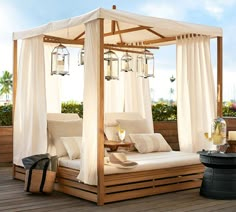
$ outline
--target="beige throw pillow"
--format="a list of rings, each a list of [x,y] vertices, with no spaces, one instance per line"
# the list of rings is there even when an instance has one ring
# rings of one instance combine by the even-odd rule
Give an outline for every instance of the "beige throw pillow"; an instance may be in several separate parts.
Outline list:
[[[82,139],[82,137],[62,137],[60,138],[64,145],[70,159],[72,160],[80,158],[80,154]]]
[[[131,134],[129,135],[131,139],[139,153],[143,153],[158,152],[168,152],[173,150],[171,148],[164,138],[160,133],[156,133],[154,134]]]
[[[82,136],[82,120],[61,121],[52,121],[48,120],[48,132],[54,144],[56,149],[56,153],[58,157],[65,156],[67,155],[67,152],[60,138],[61,137],[67,137],[78,136]]]
[[[104,131],[106,136],[108,140],[113,141],[119,141],[118,132],[118,126],[105,126]]]
[[[120,127],[126,131],[125,141],[129,142],[131,141],[129,135],[129,134],[146,133],[152,133],[151,129],[148,128],[147,121],[145,119],[137,120],[122,120],[120,119],[116,121],[119,123]]]

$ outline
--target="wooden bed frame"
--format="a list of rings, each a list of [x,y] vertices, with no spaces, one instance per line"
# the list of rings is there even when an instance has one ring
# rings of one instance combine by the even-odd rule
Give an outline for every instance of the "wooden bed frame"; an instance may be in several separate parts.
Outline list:
[[[118,201],[136,198],[182,190],[200,187],[204,170],[204,166],[201,164],[196,164],[198,165],[193,165],[169,168],[152,170],[127,173],[120,174],[104,175],[104,193],[102,194],[98,192],[98,187],[94,186],[88,185],[78,182],[77,176],[80,172],[78,170],[62,167],[58,167],[57,176],[55,185],[54,189],[61,192],[84,199],[97,203],[99,198],[104,199],[104,203],[108,203]],[[18,166],[14,166],[14,173],[15,179],[24,180],[25,175],[25,171],[23,167]],[[100,198],[99,195],[104,195]]]

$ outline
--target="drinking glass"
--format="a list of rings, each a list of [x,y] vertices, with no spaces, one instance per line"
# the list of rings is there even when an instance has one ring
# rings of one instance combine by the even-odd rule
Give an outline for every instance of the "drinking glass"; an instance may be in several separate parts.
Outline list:
[[[125,130],[120,128],[118,132],[119,138],[121,141],[121,143],[123,143],[125,138],[126,132]]]

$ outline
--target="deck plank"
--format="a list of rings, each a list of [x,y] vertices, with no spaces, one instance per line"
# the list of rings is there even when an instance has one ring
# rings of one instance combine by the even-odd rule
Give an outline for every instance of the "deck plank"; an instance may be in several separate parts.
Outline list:
[[[126,212],[133,212],[156,211],[160,212],[173,211],[177,212],[192,211],[205,211],[203,212],[218,211],[231,212],[235,211],[236,204],[236,200],[214,200],[205,198],[199,195],[199,189],[192,189],[178,192],[174,192],[166,194],[156,195],[148,197],[106,204],[105,206],[98,206],[94,203],[61,193],[56,191],[49,195],[31,194],[24,192],[24,183],[21,181],[12,179],[12,167],[0,167],[0,211],[32,211],[37,212],[48,211],[52,212],[54,211],[61,212],[68,211],[66,212],[79,211],[86,212],[91,211],[102,212],[106,211],[113,212],[119,211]]]

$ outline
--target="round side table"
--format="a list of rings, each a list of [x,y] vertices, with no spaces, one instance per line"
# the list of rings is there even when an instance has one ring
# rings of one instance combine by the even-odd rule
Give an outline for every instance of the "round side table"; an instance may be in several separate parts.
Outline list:
[[[206,151],[197,152],[200,154],[200,160],[206,167],[203,178],[202,183],[200,190],[200,195],[210,198],[217,199],[236,199],[236,153],[224,153],[226,154],[218,153],[210,153],[207,151]]]
[[[124,143],[116,141],[113,141],[105,140],[104,145],[104,147],[110,148],[110,152],[117,151],[119,147],[125,147],[129,148],[134,144],[132,143],[127,143],[129,142],[125,143],[124,141]]]

